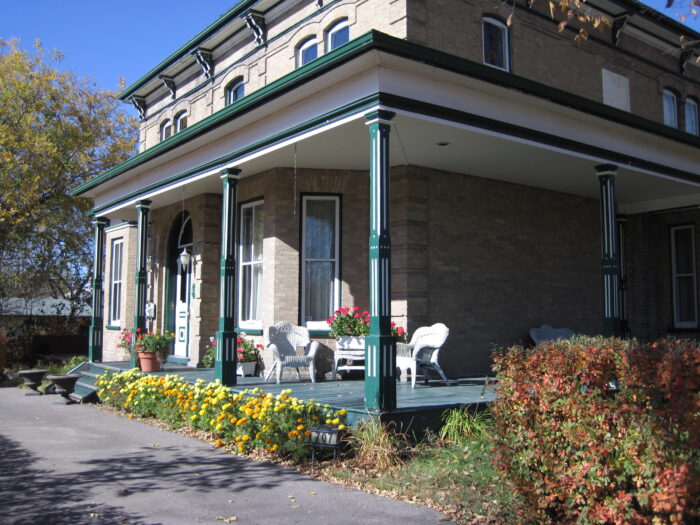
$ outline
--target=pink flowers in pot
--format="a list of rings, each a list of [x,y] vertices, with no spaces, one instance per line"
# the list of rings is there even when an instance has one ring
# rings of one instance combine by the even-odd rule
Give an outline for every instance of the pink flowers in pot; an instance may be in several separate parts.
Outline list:
[[[359,307],[341,307],[335,311],[333,316],[328,319],[327,323],[330,327],[330,331],[329,335],[333,337],[354,336],[365,336],[369,335],[370,329],[370,313],[366,310],[360,311]],[[405,329],[396,326],[392,320],[391,327],[392,335],[401,338],[405,335]]]

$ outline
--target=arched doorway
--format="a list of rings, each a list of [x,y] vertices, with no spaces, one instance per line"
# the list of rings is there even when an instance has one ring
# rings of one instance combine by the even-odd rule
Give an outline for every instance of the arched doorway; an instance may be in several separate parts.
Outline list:
[[[193,254],[193,234],[191,217],[184,211],[174,222],[171,228],[168,249],[168,268],[169,272],[168,285],[168,319],[166,324],[175,335],[175,340],[173,348],[173,357],[184,359],[189,358],[190,316],[190,309],[192,293],[192,256],[188,264],[183,264],[182,253]]]

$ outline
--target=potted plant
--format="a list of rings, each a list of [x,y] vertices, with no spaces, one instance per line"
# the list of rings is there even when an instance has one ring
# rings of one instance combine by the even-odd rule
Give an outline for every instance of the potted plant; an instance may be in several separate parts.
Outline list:
[[[360,311],[359,307],[340,307],[327,321],[330,327],[329,335],[336,338],[338,349],[364,349],[365,345],[365,336],[369,335],[370,329],[370,315],[368,311]],[[392,320],[391,325],[392,335],[398,338],[402,338],[405,334],[404,328],[397,327]]]
[[[167,331],[161,332],[157,329],[142,335],[140,328],[137,328],[134,348],[138,353],[140,362],[141,370],[145,372],[156,372],[160,370],[160,363],[166,360],[170,346],[174,338],[173,334]]]
[[[259,355],[259,352],[262,347],[261,343],[256,345],[252,340],[246,338],[246,332],[241,332],[237,339],[237,375],[244,376],[251,376],[255,375],[255,371]]]

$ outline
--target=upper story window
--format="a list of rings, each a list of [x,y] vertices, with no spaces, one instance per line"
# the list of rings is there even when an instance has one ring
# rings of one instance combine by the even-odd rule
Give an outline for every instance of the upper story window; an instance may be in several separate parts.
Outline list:
[[[685,104],[685,131],[690,134],[697,135],[699,134],[698,116],[698,105],[696,101],[692,99],[686,99]]]
[[[325,44],[326,52],[334,50],[349,41],[349,28],[347,19],[342,19],[333,24],[330,28],[326,30],[325,39]]]
[[[232,81],[226,86],[225,91],[225,104],[228,105],[233,103],[244,97],[244,82],[242,77],[238,77]]]
[[[165,140],[171,136],[172,134],[172,125],[170,120],[166,120],[161,124],[160,129],[160,139],[161,141]]]
[[[663,92],[663,108],[664,124],[674,128],[678,128],[678,115],[677,96],[671,91],[666,88]]]
[[[696,274],[695,265],[694,230],[693,225],[671,227],[672,279],[673,289],[674,325],[677,328],[697,328],[697,321]]]
[[[629,82],[628,78],[603,68],[602,70],[603,90],[603,102],[608,105],[630,112]]]
[[[241,205],[241,218],[239,239],[239,326],[243,328],[261,328],[262,313],[263,240],[264,206],[262,201]]]
[[[180,111],[174,118],[174,133],[178,133],[182,131],[187,128],[188,117],[186,111]]]
[[[312,36],[304,40],[298,45],[296,54],[297,56],[297,67],[300,67],[316,59],[318,55],[318,47],[316,37]]]
[[[121,304],[122,286],[123,238],[112,240],[111,247],[110,278],[110,293],[109,316],[109,324],[119,326],[121,322]]]
[[[309,329],[328,330],[326,321],[339,306],[340,277],[339,272],[339,249],[340,245],[339,232],[339,196],[304,196],[303,201],[302,228],[302,281],[301,285],[302,307],[302,323]]]
[[[485,64],[510,72],[509,39],[509,31],[507,25],[496,19],[487,17],[483,19],[483,60]]]

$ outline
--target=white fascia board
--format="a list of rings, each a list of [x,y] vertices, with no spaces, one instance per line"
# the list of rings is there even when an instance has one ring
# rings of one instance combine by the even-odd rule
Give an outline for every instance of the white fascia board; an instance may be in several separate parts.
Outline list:
[[[386,61],[380,77],[380,89],[383,91],[511,124],[596,147],[613,151],[687,172],[697,173],[700,165],[700,151],[692,146],[683,144],[554,103],[513,90],[423,65],[422,75],[409,70],[416,67],[415,62],[399,69]],[[392,62],[406,60],[392,56]]]

